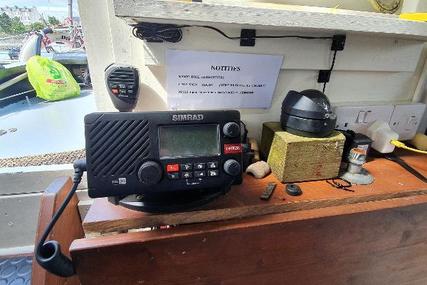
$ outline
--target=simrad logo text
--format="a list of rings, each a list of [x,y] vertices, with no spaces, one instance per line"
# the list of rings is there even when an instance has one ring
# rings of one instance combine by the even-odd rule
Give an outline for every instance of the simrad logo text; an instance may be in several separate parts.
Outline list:
[[[173,114],[172,117],[172,121],[200,121],[204,119],[204,115],[202,114]]]

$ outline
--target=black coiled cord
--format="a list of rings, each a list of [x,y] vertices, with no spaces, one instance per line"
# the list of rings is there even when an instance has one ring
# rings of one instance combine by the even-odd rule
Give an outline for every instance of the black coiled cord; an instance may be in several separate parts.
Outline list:
[[[165,24],[158,24],[154,25],[147,23],[140,23],[132,29],[133,36],[142,40],[146,40],[150,42],[169,42],[174,43],[179,42],[182,38],[182,30],[175,25]]]
[[[72,188],[65,198],[63,202],[44,231],[36,248],[36,259],[39,265],[49,272],[62,277],[69,277],[75,274],[75,269],[71,259],[62,253],[59,243],[53,240],[45,242],[51,231],[72,198],[82,178],[83,173],[86,171],[86,159],[81,159],[74,162],[74,169],[73,186]]]

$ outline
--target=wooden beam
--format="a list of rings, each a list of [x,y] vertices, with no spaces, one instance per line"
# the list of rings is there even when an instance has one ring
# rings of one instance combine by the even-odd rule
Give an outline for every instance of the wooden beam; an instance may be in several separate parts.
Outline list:
[[[201,23],[214,25],[227,24],[251,26],[261,28],[272,28],[284,30],[314,32],[324,32],[335,33],[339,32],[364,33],[386,36],[418,39],[423,40],[427,39],[427,28],[425,23],[412,21],[401,20],[398,16],[376,13],[316,7],[301,6],[237,1],[222,2],[218,3],[212,2],[204,3],[181,1],[157,0],[137,0],[133,1],[121,0],[113,0],[115,16],[124,18],[132,22],[144,21],[157,22],[166,22],[178,24],[188,23],[193,24]]]
[[[402,284],[410,283],[423,284],[427,281],[425,266],[427,260],[427,197],[412,197],[354,205],[350,205],[258,217],[233,221],[201,224],[154,231],[123,234],[74,241],[71,247],[71,254],[77,265],[77,270],[82,284],[247,284]]]

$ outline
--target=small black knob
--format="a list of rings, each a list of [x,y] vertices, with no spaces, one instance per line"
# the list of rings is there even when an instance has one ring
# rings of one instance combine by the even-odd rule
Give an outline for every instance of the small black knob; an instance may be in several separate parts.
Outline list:
[[[233,159],[230,159],[225,162],[223,167],[225,172],[230,175],[233,176],[238,176],[241,172],[241,167],[239,162]]]
[[[223,128],[223,132],[226,137],[228,137],[232,138],[236,137],[240,135],[240,125],[235,122],[229,122],[225,124]]]
[[[286,191],[289,195],[294,196],[298,196],[302,194],[302,190],[301,189],[298,185],[294,184],[287,184],[286,187]]]
[[[160,165],[156,162],[152,161],[147,161],[142,164],[138,171],[138,177],[141,182],[146,185],[152,185],[156,184],[161,180],[162,176],[162,169]]]

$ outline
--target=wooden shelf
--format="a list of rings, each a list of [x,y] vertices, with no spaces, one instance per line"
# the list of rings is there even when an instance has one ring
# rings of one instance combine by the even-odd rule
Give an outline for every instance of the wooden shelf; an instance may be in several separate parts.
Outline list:
[[[229,193],[208,204],[193,211],[174,213],[152,214],[135,211],[110,204],[106,198],[95,200],[83,222],[83,227],[87,237],[94,237],[104,233],[120,232],[148,227],[154,227],[164,225],[177,225],[212,222],[266,215],[270,214],[287,213],[338,206],[348,205],[402,198],[414,199],[420,196],[427,198],[427,185],[395,163],[382,158],[377,158],[364,165],[375,177],[374,183],[370,185],[356,185],[351,188],[356,192],[351,192],[335,189],[323,180],[298,183],[304,194],[300,196],[290,196],[285,193],[283,185],[271,174],[263,179],[256,179],[248,175],[244,175],[243,184],[234,186]],[[427,159],[424,155],[402,152],[401,158],[424,175],[427,175]],[[269,201],[259,200],[260,196],[269,182],[273,182],[277,184],[274,194]]]
[[[331,33],[344,32],[363,33],[402,38],[409,38],[421,40],[427,40],[427,23],[403,20],[396,15],[389,15],[377,13],[316,7],[233,1],[215,1],[199,3],[193,2],[162,0],[136,0],[132,1],[122,0],[113,0],[115,15],[125,19],[130,24],[143,21],[151,22],[183,24],[200,23],[215,25],[220,24],[232,24],[250,26],[254,26],[258,29],[268,29],[306,32],[311,33]]]
[[[295,197],[285,194],[282,183],[278,185],[270,201],[263,201],[258,198],[269,181],[279,182],[271,175],[258,181],[246,175],[243,184],[236,186],[226,195],[196,211],[165,214],[151,214],[134,211],[113,205],[104,199],[96,199],[83,223],[86,238],[74,240],[70,247],[70,253],[82,284],[110,285],[123,284],[312,284],[320,285],[356,283],[361,284],[425,284],[427,255],[427,185],[402,169],[399,165],[384,159],[374,159],[365,165],[377,180],[371,185],[351,187],[356,192],[349,192],[333,188],[324,181],[316,181],[299,183],[303,190],[303,195]],[[403,152],[401,157],[420,172],[427,174],[427,157]],[[148,230],[139,228],[170,224],[178,226]],[[65,222],[57,226],[71,225]]]

